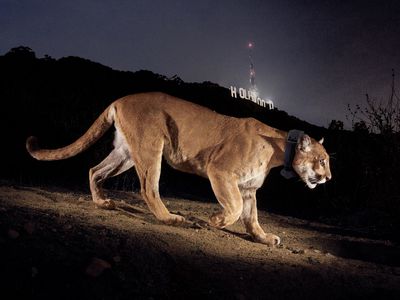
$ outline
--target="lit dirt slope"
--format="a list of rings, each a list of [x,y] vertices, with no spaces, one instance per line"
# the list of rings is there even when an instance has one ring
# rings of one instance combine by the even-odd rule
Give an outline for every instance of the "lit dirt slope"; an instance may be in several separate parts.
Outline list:
[[[162,224],[152,216],[139,196],[128,193],[112,193],[110,197],[116,200],[118,208],[115,212],[96,209],[92,203],[89,195],[60,192],[54,189],[45,189],[2,186],[0,192],[0,293],[12,298],[27,297],[33,298],[52,297],[70,299],[78,297],[123,299],[144,298],[197,298],[202,297],[224,299],[327,298],[341,298],[375,296],[400,299],[400,248],[389,241],[369,239],[349,230],[277,215],[260,212],[259,218],[263,227],[281,237],[282,245],[276,248],[254,243],[248,239],[241,221],[223,231],[207,227],[206,221],[211,213],[219,209],[217,204],[203,203],[180,199],[164,199],[171,211],[185,216],[188,221],[184,226],[174,227]]]

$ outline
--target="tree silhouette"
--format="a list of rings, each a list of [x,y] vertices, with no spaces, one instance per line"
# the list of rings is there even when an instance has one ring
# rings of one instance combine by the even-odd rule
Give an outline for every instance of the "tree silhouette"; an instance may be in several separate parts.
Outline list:
[[[24,46],[19,46],[17,47],[11,48],[5,55],[6,57],[10,57],[18,59],[35,59],[36,57],[35,53],[31,48]]]
[[[361,120],[359,121],[354,123],[353,126],[353,131],[364,134],[369,133],[368,127],[365,121]]]
[[[342,130],[344,129],[344,125],[342,121],[338,120],[332,120],[328,127],[329,130],[337,131],[338,130]]]
[[[366,94],[366,106],[356,105],[354,109],[348,104],[348,109],[350,116],[349,118],[354,129],[355,122],[362,122],[367,126],[369,131],[372,132],[387,135],[400,132],[400,98],[396,92],[395,83],[395,72],[393,68],[392,73],[391,92],[387,100],[388,101],[375,99]]]

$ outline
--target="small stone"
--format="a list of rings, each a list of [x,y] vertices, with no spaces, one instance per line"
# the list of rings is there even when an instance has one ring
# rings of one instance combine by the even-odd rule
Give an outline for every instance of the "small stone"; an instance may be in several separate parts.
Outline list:
[[[306,252],[302,249],[294,249],[290,251],[294,254],[303,254]]]
[[[393,243],[389,240],[385,240],[384,243],[385,246],[393,246]]]
[[[32,235],[35,229],[35,225],[31,222],[29,222],[25,224],[24,227],[25,231],[30,235]]]
[[[320,262],[316,259],[312,257],[308,257],[308,259],[307,257],[308,263],[312,264],[316,265],[314,264],[319,264]]]
[[[110,269],[111,268],[111,264],[108,262],[102,259],[94,257],[91,262],[87,267],[85,273],[86,271],[86,274],[92,277],[97,277],[101,275],[106,269]]]
[[[36,277],[38,274],[38,269],[36,267],[32,267],[31,270],[31,274],[32,278]]]
[[[400,276],[400,270],[397,268],[393,268],[392,271],[393,274],[399,276]]]
[[[11,239],[16,239],[20,236],[19,232],[13,229],[9,229],[7,233],[8,237]]]
[[[193,223],[190,227],[190,228],[197,229],[202,229],[202,226],[195,222],[196,223]]]
[[[247,298],[242,294],[235,294],[234,300],[235,299],[240,300],[244,300]]]

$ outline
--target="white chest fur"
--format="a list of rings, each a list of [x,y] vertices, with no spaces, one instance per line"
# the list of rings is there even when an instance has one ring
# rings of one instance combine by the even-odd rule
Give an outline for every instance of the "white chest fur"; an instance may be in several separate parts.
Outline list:
[[[265,167],[264,169],[261,165],[259,168],[255,169],[251,169],[247,172],[243,174],[239,177],[239,181],[238,183],[239,187],[247,189],[251,189],[256,188],[256,189],[262,186],[263,183],[266,176]]]

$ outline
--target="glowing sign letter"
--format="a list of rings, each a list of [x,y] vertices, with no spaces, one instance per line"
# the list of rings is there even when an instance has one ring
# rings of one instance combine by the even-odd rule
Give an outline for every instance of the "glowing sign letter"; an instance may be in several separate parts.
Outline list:
[[[239,88],[239,94],[240,98],[245,99],[246,97],[246,90],[242,88]]]
[[[231,97],[233,97],[237,98],[237,92],[235,91],[237,91],[236,87],[231,86],[230,88],[231,92]]]

